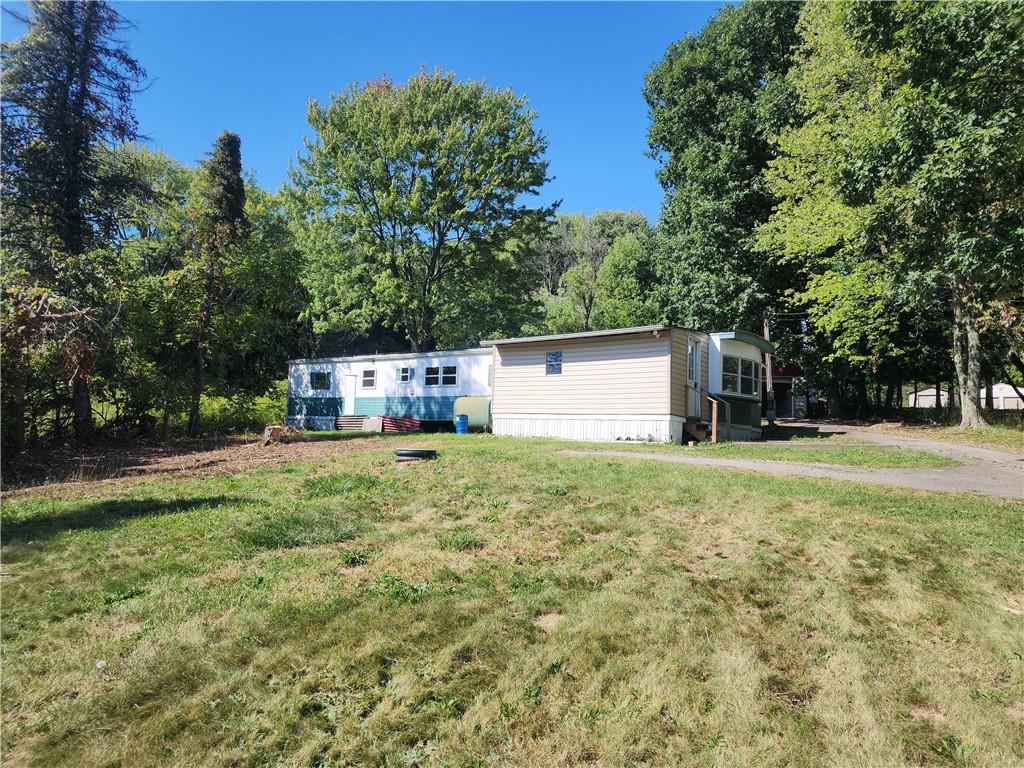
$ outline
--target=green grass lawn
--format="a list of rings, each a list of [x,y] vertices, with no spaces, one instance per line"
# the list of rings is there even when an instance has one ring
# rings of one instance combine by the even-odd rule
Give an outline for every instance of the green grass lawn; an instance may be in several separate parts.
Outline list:
[[[752,442],[704,443],[691,448],[677,445],[628,444],[627,449],[719,458],[752,459],[842,465],[869,468],[932,468],[958,466],[963,464],[955,459],[923,451],[885,446],[848,444],[840,438],[792,440],[785,444]],[[624,447],[616,444],[615,448]]]
[[[556,444],[486,437],[420,436],[414,443],[441,448],[439,460],[395,469],[389,450],[410,438],[377,438],[369,450],[228,476],[115,481],[9,497],[3,501],[2,745],[5,765],[393,766],[744,766],[1019,765],[1024,763],[1024,505],[1018,503],[602,457],[565,456]]]

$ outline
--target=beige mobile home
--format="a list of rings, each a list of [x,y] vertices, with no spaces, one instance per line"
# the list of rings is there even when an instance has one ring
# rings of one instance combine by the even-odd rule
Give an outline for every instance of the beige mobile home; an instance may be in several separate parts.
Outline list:
[[[492,426],[495,434],[511,436],[553,436],[578,440],[680,442],[709,421],[708,372],[709,335],[696,331],[660,325],[600,331],[486,341],[482,343],[493,348]]]

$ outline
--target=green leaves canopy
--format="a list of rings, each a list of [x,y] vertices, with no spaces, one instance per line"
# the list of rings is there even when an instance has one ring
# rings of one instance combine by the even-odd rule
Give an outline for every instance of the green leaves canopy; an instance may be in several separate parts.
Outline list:
[[[366,330],[377,319],[405,333],[413,349],[430,349],[508,330],[530,311],[529,297],[535,281],[524,244],[532,241],[552,209],[527,207],[522,197],[535,194],[546,179],[545,139],[533,126],[534,115],[512,91],[488,89],[483,83],[456,81],[454,74],[437,72],[419,74],[400,87],[384,79],[346,90],[325,107],[312,102],[307,117],[316,134],[293,170],[290,197],[297,235],[310,261],[305,280],[313,299],[309,313],[317,330]]]

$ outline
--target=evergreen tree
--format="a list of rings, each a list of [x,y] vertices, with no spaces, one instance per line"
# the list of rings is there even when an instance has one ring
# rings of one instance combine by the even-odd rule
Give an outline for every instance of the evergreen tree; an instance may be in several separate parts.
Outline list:
[[[110,147],[136,136],[137,126],[132,107],[132,94],[146,74],[117,38],[126,22],[110,4],[101,0],[66,2],[31,0],[25,36],[3,45],[2,146],[4,224],[1,243],[10,266],[25,270],[29,281],[45,287],[48,293],[61,298],[68,311],[82,313],[62,350],[78,440],[88,440],[93,428],[90,383],[113,309],[106,305],[109,265],[95,262],[89,253],[106,245],[115,232],[112,217],[120,199],[136,189],[138,180],[115,162]]]
[[[200,430],[200,404],[207,377],[207,368],[214,351],[215,340],[211,334],[216,314],[223,311],[226,298],[230,295],[229,286],[225,278],[226,263],[234,254],[241,237],[245,221],[245,191],[240,152],[240,139],[236,134],[225,131],[217,139],[210,155],[203,165],[203,181],[202,196],[204,204],[200,213],[196,247],[201,255],[196,264],[201,281],[199,309],[193,346],[194,353],[188,425],[188,432],[191,437],[198,437]]]

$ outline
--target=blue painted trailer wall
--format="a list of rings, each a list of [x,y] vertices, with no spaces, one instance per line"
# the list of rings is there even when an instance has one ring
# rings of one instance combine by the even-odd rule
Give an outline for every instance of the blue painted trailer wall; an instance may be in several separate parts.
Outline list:
[[[287,417],[335,417],[343,414],[343,398],[337,397],[297,397],[289,396],[287,402]]]
[[[357,397],[355,403],[355,415],[370,416],[380,415],[400,417],[407,416],[423,420],[452,420],[456,396],[412,397],[394,396],[390,397]]]
[[[453,412],[456,396],[420,397],[357,397],[355,401],[354,416],[406,416],[424,420],[449,420],[453,418]],[[329,397],[316,398],[312,397],[288,397],[287,416],[291,419],[326,417],[337,417],[344,414],[344,405],[343,398]]]

